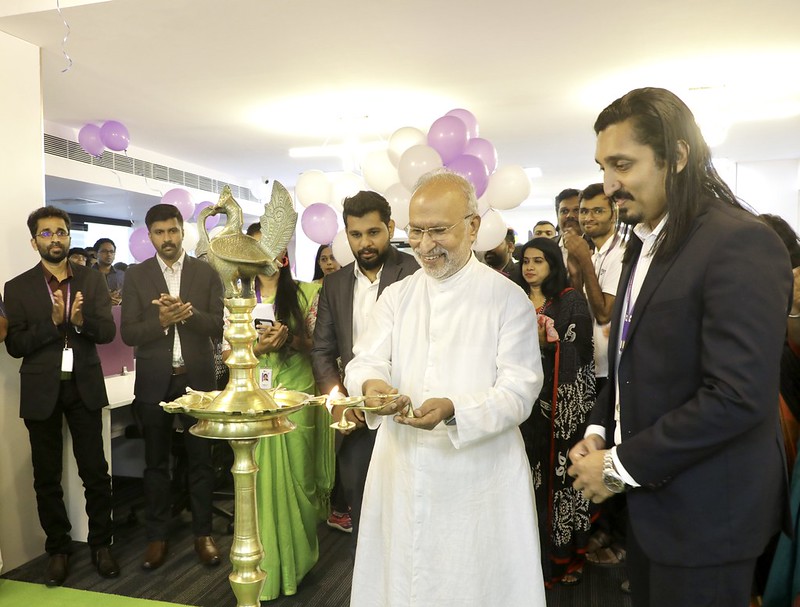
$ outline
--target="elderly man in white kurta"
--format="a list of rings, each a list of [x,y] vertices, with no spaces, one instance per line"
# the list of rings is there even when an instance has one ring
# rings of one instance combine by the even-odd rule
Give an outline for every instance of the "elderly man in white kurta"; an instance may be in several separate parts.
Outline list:
[[[463,606],[544,607],[545,601],[531,473],[518,425],[527,418],[543,382],[534,309],[521,288],[477,260],[470,251],[480,223],[473,188],[461,177],[442,171],[422,179],[411,199],[409,241],[423,270],[387,288],[374,309],[367,332],[354,344],[355,357],[346,368],[346,387],[351,395],[404,394],[366,419],[378,432],[366,484],[351,595],[351,607],[406,606],[432,607]]]

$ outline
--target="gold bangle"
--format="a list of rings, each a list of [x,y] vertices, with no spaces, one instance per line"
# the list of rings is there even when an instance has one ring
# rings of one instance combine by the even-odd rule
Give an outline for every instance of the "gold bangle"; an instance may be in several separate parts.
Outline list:
[[[796,314],[788,314],[788,318],[797,319],[795,318],[800,318],[800,313]]]

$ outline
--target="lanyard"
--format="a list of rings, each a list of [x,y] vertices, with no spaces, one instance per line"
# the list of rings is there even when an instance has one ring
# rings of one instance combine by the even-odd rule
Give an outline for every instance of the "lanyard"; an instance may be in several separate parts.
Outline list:
[[[67,349],[68,345],[69,326],[70,318],[71,289],[71,282],[67,281],[67,292],[65,304],[65,317],[66,329],[64,337],[64,348]],[[52,303],[55,303],[55,298],[46,277],[43,278]]]
[[[632,318],[634,304],[632,295],[633,285],[635,277],[636,268],[638,263],[638,257],[633,266],[626,290],[625,301],[625,311],[621,333],[621,338],[619,344],[619,353],[622,353],[626,345]]]

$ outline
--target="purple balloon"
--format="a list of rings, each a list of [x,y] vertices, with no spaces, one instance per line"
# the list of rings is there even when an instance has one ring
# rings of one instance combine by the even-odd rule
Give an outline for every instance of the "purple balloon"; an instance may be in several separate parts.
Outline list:
[[[207,231],[209,231],[218,225],[220,221],[221,215],[217,214],[219,215],[208,216],[205,221],[205,226]],[[205,208],[213,206],[213,203],[209,201],[203,201],[195,206],[194,213],[192,217],[196,222],[199,218],[200,212]]]
[[[129,240],[129,249],[132,255],[137,262],[143,262],[156,254],[155,248],[149,238],[147,227],[139,227],[132,231]]]
[[[127,150],[129,142],[129,134],[127,129],[121,122],[111,120],[105,122],[100,129],[100,136],[103,143],[108,149],[115,151],[122,151]]]
[[[328,244],[332,242],[338,230],[337,221],[337,215],[334,209],[328,205],[323,203],[315,203],[308,206],[303,213],[301,220],[301,224],[303,231],[309,239],[319,244]]]
[[[473,138],[478,137],[479,129],[476,117],[469,110],[458,108],[447,112],[446,116],[453,116],[457,117],[463,121],[467,129],[468,138]]]
[[[444,116],[439,118],[432,124],[427,137],[428,145],[437,151],[441,157],[442,161],[446,165],[452,160],[462,154],[467,144],[467,128],[462,120],[455,116]]]
[[[82,149],[87,153],[93,156],[98,157],[103,154],[105,147],[101,139],[101,128],[94,124],[88,123],[81,128],[78,135],[78,141]]]
[[[191,199],[191,195],[188,191],[181,188],[173,188],[165,193],[160,201],[165,204],[171,204],[177,207],[181,214],[184,220],[193,216],[194,210],[194,204]]]
[[[483,161],[475,156],[465,154],[456,158],[447,165],[448,169],[462,176],[470,182],[475,189],[476,197],[480,197],[486,189],[489,179],[489,174],[486,166]]]
[[[489,174],[493,173],[497,167],[498,159],[497,153],[495,148],[491,142],[482,138],[471,138],[468,142],[464,153],[480,158],[485,164]]]

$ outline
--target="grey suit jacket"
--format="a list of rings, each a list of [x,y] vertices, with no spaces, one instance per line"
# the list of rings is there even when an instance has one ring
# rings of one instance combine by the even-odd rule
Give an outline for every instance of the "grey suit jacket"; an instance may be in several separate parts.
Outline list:
[[[353,356],[353,300],[355,284],[354,265],[355,261],[325,277],[319,299],[318,312],[311,353],[313,370],[318,389],[323,393],[328,393],[337,385],[340,391],[346,392],[342,384],[337,360],[340,356],[343,369]],[[387,286],[401,280],[417,271],[419,267],[414,256],[397,251],[394,247],[390,247],[389,254],[382,270],[379,286],[378,297]]]
[[[121,336],[125,343],[136,348],[136,377],[134,391],[137,400],[146,403],[157,403],[164,399],[168,390],[172,371],[172,356],[175,326],[170,326],[166,334],[159,323],[158,307],[151,302],[169,290],[157,260],[153,257],[140,264],[130,267],[126,274],[122,303],[121,324]],[[217,272],[209,265],[186,254],[181,274],[180,295],[182,302],[192,302],[193,315],[178,329],[182,355],[187,372],[188,385],[194,389],[207,391],[215,389],[214,354],[212,340],[221,338],[223,327],[223,287]]]
[[[616,451],[624,467],[642,487],[628,492],[629,517],[639,544],[652,560],[669,565],[708,566],[757,557],[779,526],[786,492],[783,449],[778,420],[779,363],[784,341],[792,278],[788,254],[776,234],[750,214],[714,200],[706,202],[681,249],[671,260],[653,260],[636,300],[626,346],[620,356],[618,349],[624,294],[642,246],[640,239],[632,238],[613,310],[609,346],[609,381],[592,412],[591,423],[605,425],[608,444],[614,431],[615,386],[619,386],[622,440]]]

